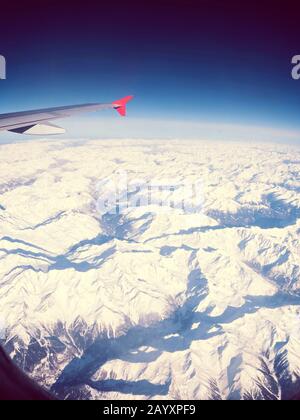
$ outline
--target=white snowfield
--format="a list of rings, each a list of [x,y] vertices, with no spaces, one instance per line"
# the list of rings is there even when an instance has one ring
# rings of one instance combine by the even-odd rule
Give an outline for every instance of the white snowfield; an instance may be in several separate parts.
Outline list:
[[[31,376],[62,398],[113,399],[155,398],[178,399],[271,399],[290,398],[300,389],[300,147],[286,145],[227,143],[197,141],[123,140],[76,142],[55,140],[0,145],[0,300],[1,342],[12,357]],[[179,179],[193,183],[201,179],[203,187],[202,211],[188,212],[172,208],[162,210],[159,206],[143,206],[128,209],[120,215],[99,214],[96,204],[99,181],[121,169],[131,176],[151,180]]]

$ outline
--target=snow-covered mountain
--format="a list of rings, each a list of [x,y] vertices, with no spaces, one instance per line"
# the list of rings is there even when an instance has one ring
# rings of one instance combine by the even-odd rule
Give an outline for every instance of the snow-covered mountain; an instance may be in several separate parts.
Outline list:
[[[57,141],[38,141],[0,146],[0,341],[14,360],[32,377],[62,398],[116,399],[121,398],[216,399],[269,399],[290,398],[299,391],[300,379],[300,148],[285,145],[176,141],[119,140],[79,142]],[[142,199],[137,207],[122,208],[121,214],[109,214],[99,210],[99,198],[110,189],[108,180],[115,178],[121,169],[129,178],[158,183],[183,182],[193,185],[201,182],[201,207],[187,211],[178,206],[160,207],[159,202],[147,206]],[[131,190],[131,197],[141,193]],[[173,190],[173,198],[181,200]]]

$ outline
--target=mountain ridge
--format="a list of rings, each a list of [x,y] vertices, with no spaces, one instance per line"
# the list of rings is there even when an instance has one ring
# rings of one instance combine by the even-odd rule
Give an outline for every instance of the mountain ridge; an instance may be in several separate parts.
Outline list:
[[[87,399],[109,398],[226,399],[290,399],[298,392],[300,369],[300,293],[299,268],[300,197],[299,148],[285,145],[245,144],[190,142],[182,144],[177,141],[91,141],[77,145],[59,142],[32,142],[30,151],[23,144],[1,146],[2,160],[6,162],[0,169],[1,208],[0,247],[0,322],[3,326],[0,341],[15,362],[39,383],[45,386],[60,398]],[[178,178],[195,184],[201,178],[202,194],[201,208],[183,210],[155,204],[124,208],[121,214],[101,214],[97,208],[100,180],[115,176],[120,167],[130,176],[171,183]]]

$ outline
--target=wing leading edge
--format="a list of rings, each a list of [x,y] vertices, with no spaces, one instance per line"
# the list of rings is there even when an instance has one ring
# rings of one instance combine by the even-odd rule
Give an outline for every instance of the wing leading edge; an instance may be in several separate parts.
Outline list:
[[[20,112],[4,114],[0,114],[0,130],[3,130],[26,134],[59,134],[65,131],[62,128],[52,124],[52,120],[68,117],[78,113],[96,111],[106,109],[116,109],[121,116],[126,116],[126,105],[134,96],[128,96],[126,97],[111,103],[96,103],[58,107],[42,109],[32,110]]]

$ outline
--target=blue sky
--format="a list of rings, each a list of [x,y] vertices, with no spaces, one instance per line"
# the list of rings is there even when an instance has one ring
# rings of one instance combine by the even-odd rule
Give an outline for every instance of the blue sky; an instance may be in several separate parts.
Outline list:
[[[291,56],[300,53],[297,32],[297,14],[291,2],[283,1],[239,2],[235,1],[199,0],[148,2],[127,1],[99,2],[88,0],[84,2],[60,2],[44,0],[44,2],[26,1],[18,4],[18,8],[12,3],[2,6],[0,34],[0,53],[7,58],[7,80],[0,82],[0,112],[91,102],[106,102],[134,93],[135,99],[129,106],[129,121],[123,121],[107,112],[62,123],[69,129],[69,135],[101,137],[113,136],[174,137],[197,137],[204,135],[212,138],[225,132],[229,137],[231,128],[236,135],[244,125],[244,137],[249,131],[249,127],[265,127],[259,131],[266,134],[266,128],[270,130],[266,136],[289,133],[294,140],[300,131],[299,113],[300,109],[300,82],[291,78]]]

